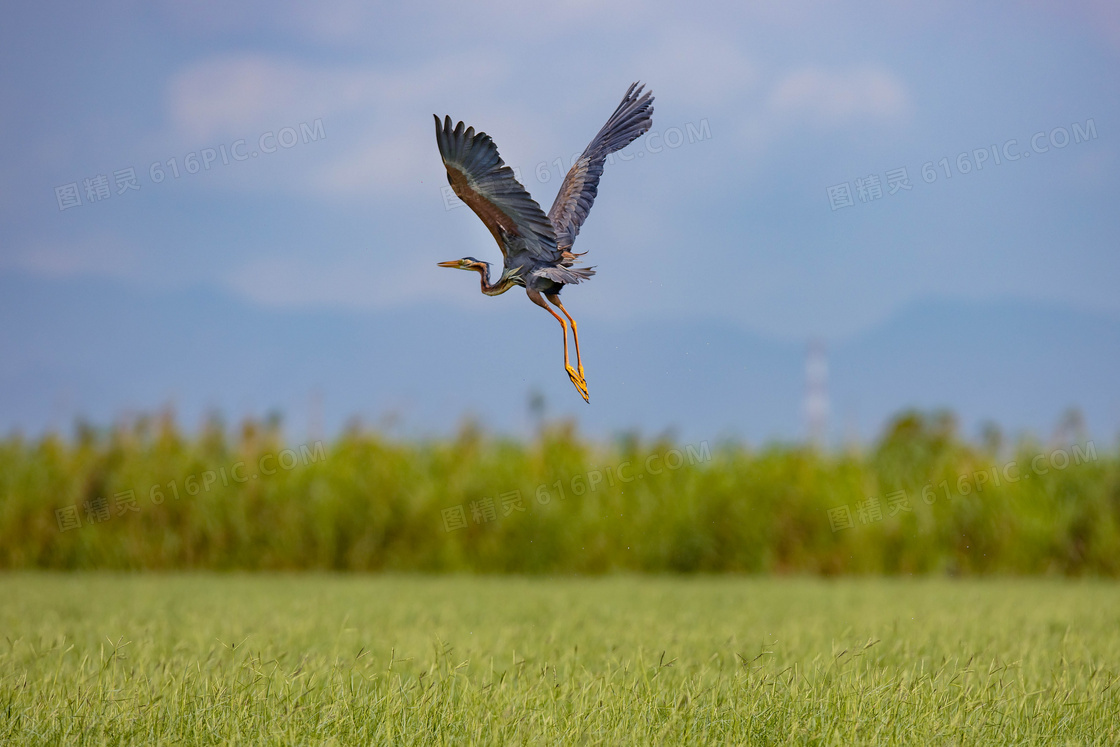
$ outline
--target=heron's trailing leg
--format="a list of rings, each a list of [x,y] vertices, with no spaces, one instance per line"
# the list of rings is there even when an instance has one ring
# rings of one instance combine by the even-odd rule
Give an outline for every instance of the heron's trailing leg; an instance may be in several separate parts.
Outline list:
[[[589,399],[586,384],[581,373],[570,366],[567,339],[567,324],[543,299],[539,291],[531,290],[527,292],[529,299],[550,313],[561,325],[564,337],[564,362],[566,371],[573,384],[582,397],[589,403]]]
[[[577,323],[575,321],[567,311],[561,302],[558,294],[546,294],[546,298],[553,304],[558,307],[571,324],[575,346],[577,359],[577,366],[580,377],[584,380],[584,387],[586,390],[586,383],[584,371],[581,362]]]

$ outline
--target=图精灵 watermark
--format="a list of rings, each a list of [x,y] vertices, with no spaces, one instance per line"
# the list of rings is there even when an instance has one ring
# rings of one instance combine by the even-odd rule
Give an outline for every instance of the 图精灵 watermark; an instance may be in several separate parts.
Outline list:
[[[954,156],[949,155],[923,163],[918,171],[921,182],[912,181],[910,172],[905,165],[882,173],[872,173],[825,188],[830,208],[833,212],[859,204],[867,204],[904,192],[912,191],[917,183],[931,184],[940,180],[948,180],[960,175],[966,175],[1029,158],[1034,154],[1042,154],[1098,139],[1095,119],[1089,118],[1083,124],[1077,122],[1034,133],[1026,142],[1021,143],[1014,138],[998,143],[959,152]]]
[[[129,193],[141,190],[144,174],[149,185],[159,184],[169,179],[173,180],[285,150],[326,139],[322,118],[316,120],[265,132],[251,140],[241,139],[189,152],[182,157],[176,156],[152,162],[138,174],[136,168],[132,166],[90,176],[53,188],[59,212],[108,200],[114,197],[121,198]]]
[[[1027,460],[1014,460],[984,469],[960,474],[953,480],[946,479],[936,483],[928,483],[915,495],[926,505],[932,505],[940,500],[952,500],[958,497],[982,494],[985,489],[1037,478],[1078,465],[1098,461],[1094,441],[1087,441],[1084,445],[1074,444],[1069,450],[1061,448],[1038,454]],[[879,497],[868,497],[856,503],[854,513],[848,503],[825,510],[833,533],[860,525],[878,522],[884,520],[884,500],[886,504],[886,516],[892,517],[913,510],[910,496],[904,488]]]
[[[82,528],[84,515],[86,525],[100,524],[141,510],[140,498],[145,497],[149,505],[158,506],[170,499],[175,503],[185,497],[194,497],[217,488],[246,483],[326,460],[326,453],[322,440],[311,443],[264,454],[251,463],[243,461],[191,474],[186,477],[152,485],[144,490],[130,489],[116,492],[111,495],[95,495],[80,503],[60,507],[54,511],[60,532]]]

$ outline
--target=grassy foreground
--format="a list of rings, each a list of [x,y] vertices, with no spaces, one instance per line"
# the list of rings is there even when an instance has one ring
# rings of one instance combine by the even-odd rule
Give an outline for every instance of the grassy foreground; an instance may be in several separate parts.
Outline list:
[[[588,579],[446,576],[15,574],[0,576],[0,743],[143,743],[176,742],[488,744],[874,743],[1048,743],[1113,744],[1120,742],[1120,589],[1111,581],[773,578],[611,576]]]

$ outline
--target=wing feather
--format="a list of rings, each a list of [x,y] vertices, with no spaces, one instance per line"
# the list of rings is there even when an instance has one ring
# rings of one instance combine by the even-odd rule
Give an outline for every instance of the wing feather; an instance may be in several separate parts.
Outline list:
[[[462,120],[453,129],[450,116],[442,122],[435,116],[437,142],[447,173],[449,183],[457,196],[473,210],[489,229],[506,256],[523,251],[540,261],[551,262],[561,258],[553,226],[540,206],[517,180],[512,170],[502,160],[491,138],[484,132],[475,133],[473,127],[464,129]]]
[[[597,188],[608,155],[623,148],[652,127],[653,99],[652,92],[642,93],[644,86],[633,83],[614,113],[584,151],[568,173],[547,216],[554,228],[560,250],[565,250],[571,247],[597,196]]]

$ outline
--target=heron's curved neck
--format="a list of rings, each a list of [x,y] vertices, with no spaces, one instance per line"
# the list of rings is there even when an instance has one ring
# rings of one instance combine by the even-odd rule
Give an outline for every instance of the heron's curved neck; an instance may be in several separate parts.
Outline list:
[[[504,276],[500,279],[498,283],[492,285],[489,281],[489,269],[488,265],[479,263],[471,268],[475,270],[481,275],[481,290],[483,294],[490,296],[497,296],[509,290],[515,284],[512,279]]]

